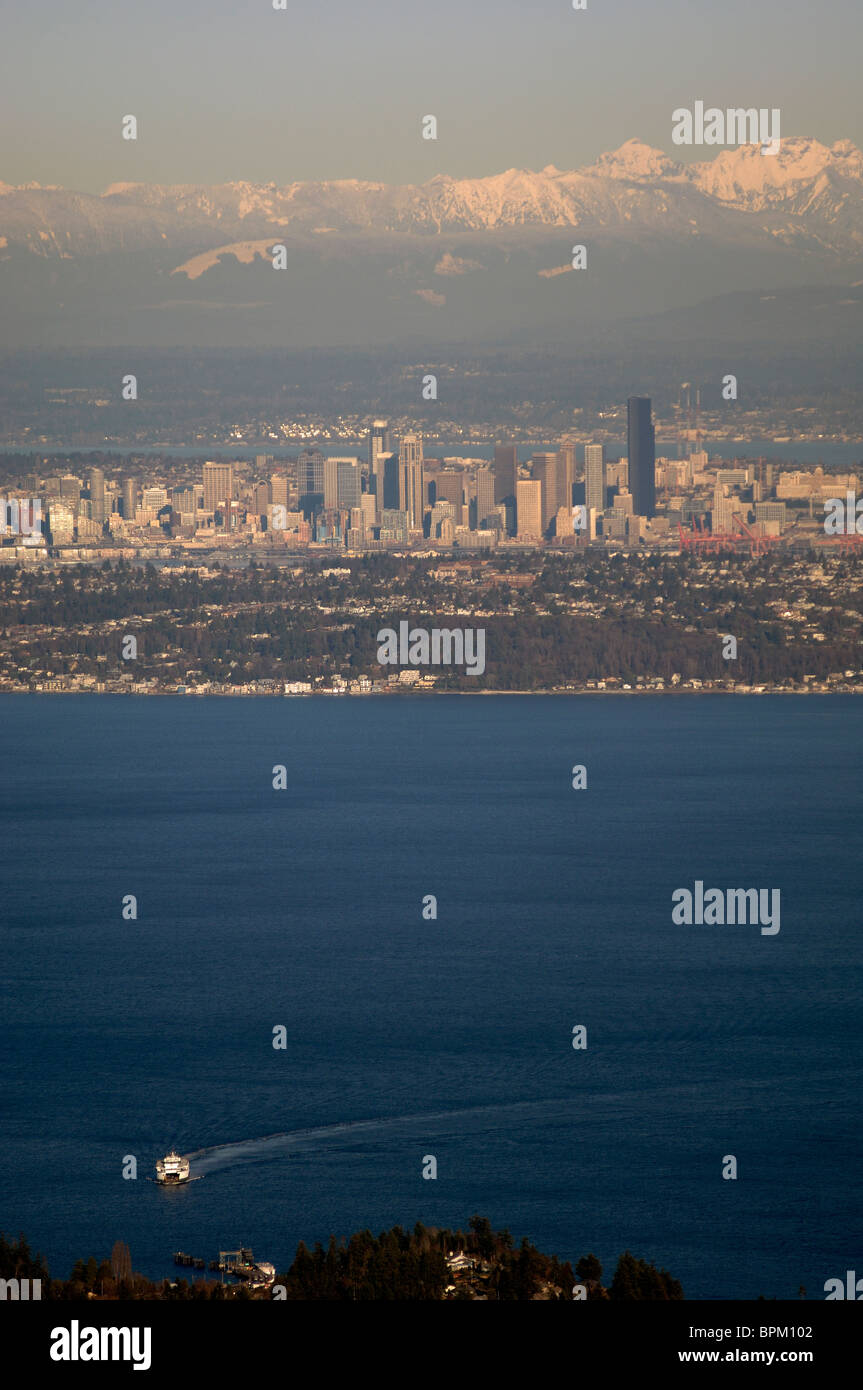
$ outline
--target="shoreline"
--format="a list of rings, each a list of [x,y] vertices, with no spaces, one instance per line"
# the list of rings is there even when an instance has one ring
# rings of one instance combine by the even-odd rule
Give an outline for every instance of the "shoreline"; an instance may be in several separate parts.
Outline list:
[[[128,699],[144,698],[207,699],[235,698],[288,700],[299,699],[340,699],[420,698],[453,696],[473,698],[505,696],[535,696],[565,698],[591,697],[688,696],[736,696],[740,697],[774,695],[806,697],[813,695],[863,695],[863,686],[832,689],[789,690],[782,687],[732,690],[724,689],[668,689],[595,690],[519,689],[465,691],[461,690],[393,690],[374,692],[325,691],[302,693],[286,693],[271,691],[245,691],[240,689],[219,691],[180,691],[172,690],[140,691],[94,691],[86,689],[62,690],[0,690],[0,697],[15,696],[85,696],[97,698],[110,697]]]

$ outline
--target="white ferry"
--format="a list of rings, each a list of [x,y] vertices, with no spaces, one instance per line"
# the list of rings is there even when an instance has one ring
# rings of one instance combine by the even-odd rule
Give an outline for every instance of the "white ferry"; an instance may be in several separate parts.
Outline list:
[[[156,1162],[156,1181],[164,1185],[174,1185],[190,1181],[190,1164],[188,1159],[182,1157],[172,1150],[170,1153]]]

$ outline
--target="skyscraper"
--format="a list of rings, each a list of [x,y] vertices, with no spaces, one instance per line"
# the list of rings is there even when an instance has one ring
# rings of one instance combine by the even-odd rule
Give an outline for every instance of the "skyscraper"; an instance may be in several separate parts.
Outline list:
[[[575,446],[570,444],[563,444],[558,451],[558,508],[563,507],[570,508],[573,500],[573,487],[575,480]]]
[[[558,497],[558,453],[539,453],[532,456],[532,477],[540,482],[541,490],[541,507],[542,533],[545,534],[559,506]]]
[[[384,420],[373,420],[369,433],[368,448],[368,459],[370,475],[374,474],[377,457],[391,452],[390,438],[388,422]]]
[[[394,541],[398,543],[407,544],[408,540],[408,521],[407,514],[402,510],[384,508],[381,514],[381,527],[380,540],[385,541]]]
[[[423,525],[424,507],[423,450],[421,434],[411,434],[401,436],[399,447],[399,509],[408,513],[408,525],[413,529],[421,529]]]
[[[515,445],[496,445],[494,451],[495,503],[500,503],[516,496],[517,466],[517,450]]]
[[[399,460],[401,464],[408,464],[423,463],[423,442],[421,433],[405,433],[399,441]]]
[[[126,520],[134,520],[137,503],[137,480],[132,477],[123,479],[122,490],[122,504],[123,518]]]
[[[358,460],[353,458],[338,458],[338,467],[337,488],[338,496],[338,507],[350,509],[359,507],[362,493],[362,474],[360,465]]]
[[[633,497],[635,514],[653,518],[656,510],[655,493],[655,435],[651,412],[651,399],[646,397],[629,397],[627,405],[629,476],[629,487]]]
[[[423,481],[423,463],[399,463],[400,491],[400,510],[407,512],[410,529],[422,529],[424,514]]]
[[[304,450],[299,456],[297,463],[298,467],[298,489],[300,497],[306,496],[310,494],[324,494],[324,456],[320,451],[312,450]]]
[[[588,510],[594,509],[601,514],[606,508],[606,468],[603,444],[590,444],[585,446],[585,504]]]
[[[270,481],[271,496],[273,504],[278,504],[287,508],[288,502],[288,477],[284,474],[272,474]]]
[[[476,528],[481,528],[488,517],[493,513],[495,504],[495,477],[492,469],[487,467],[479,467],[476,472]]]
[[[179,514],[194,514],[197,510],[195,493],[193,488],[176,488],[172,490],[171,503],[173,510]]]
[[[324,461],[324,483],[323,488],[324,500],[323,504],[325,510],[338,508],[338,490],[339,460],[335,457],[327,457]]]
[[[229,502],[233,497],[234,488],[233,469],[232,465],[214,462],[206,462],[203,467],[204,504],[206,512],[214,512],[220,509],[223,503]]]
[[[384,509],[397,510],[399,505],[399,471],[398,456],[392,453],[378,455],[375,466],[375,492],[378,523]]]
[[[80,494],[81,490],[80,481],[75,475],[65,475],[60,480],[60,498],[71,505],[73,510],[77,511],[80,501]]]
[[[443,469],[432,476],[435,487],[435,502],[448,501],[455,506],[459,515],[463,503],[464,485],[464,473],[462,469]]]
[[[519,538],[539,540],[542,534],[542,488],[539,480],[519,480],[516,486],[517,534]]]
[[[89,486],[91,509],[90,515],[92,520],[100,524],[104,522],[106,509],[105,498],[105,475],[103,471],[97,468],[91,468],[89,475]]]

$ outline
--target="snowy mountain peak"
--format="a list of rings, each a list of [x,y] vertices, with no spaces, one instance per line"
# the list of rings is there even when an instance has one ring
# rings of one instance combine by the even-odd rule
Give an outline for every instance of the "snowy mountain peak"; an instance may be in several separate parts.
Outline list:
[[[687,173],[700,190],[719,200],[752,209],[774,203],[777,197],[792,197],[808,185],[817,186],[826,175],[863,181],[863,156],[850,140],[842,140],[829,147],[810,137],[784,137],[775,156],[764,157],[758,145],[747,145],[725,150],[712,160],[700,162],[689,166]]]
[[[631,138],[623,143],[617,150],[604,154],[592,165],[580,171],[586,175],[639,182],[647,182],[662,179],[680,177],[683,167],[659,150],[636,138]]]

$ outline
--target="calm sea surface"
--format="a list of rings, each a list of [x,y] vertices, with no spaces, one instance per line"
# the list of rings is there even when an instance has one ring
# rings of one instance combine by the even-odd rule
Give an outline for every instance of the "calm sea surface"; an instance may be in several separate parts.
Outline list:
[[[0,1228],[24,1232],[58,1275],[125,1238],[136,1269],[154,1278],[170,1271],[175,1248],[206,1256],[244,1244],[284,1269],[298,1243],[401,1223],[464,1225],[475,1211],[565,1259],[595,1251],[608,1268],[625,1247],[670,1269],[691,1298],[823,1295],[823,1281],[862,1266],[859,1106],[863,1028],[859,1003],[863,701],[853,697],[405,698],[302,700],[15,696],[2,698],[2,1028]],[[708,886],[780,888],[781,932],[768,938],[755,926],[674,926],[670,894],[698,878]],[[189,1155],[202,1180],[168,1193],[145,1179],[170,1145]],[[588,790],[571,790],[572,764],[588,766]],[[124,1155],[137,1156],[139,1180],[121,1179]],[[288,790],[272,790],[273,765],[287,766]],[[423,895],[437,895],[437,921],[422,919]],[[587,1025],[588,1050],[572,1050],[574,1025]],[[722,1157],[734,1154],[738,1181],[722,1181]],[[422,1180],[424,1155],[437,1157],[438,1180]],[[138,920],[123,921],[121,902],[136,895]],[[287,1049],[273,1050],[274,1026],[286,1027]]]

